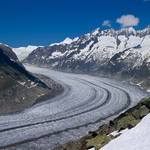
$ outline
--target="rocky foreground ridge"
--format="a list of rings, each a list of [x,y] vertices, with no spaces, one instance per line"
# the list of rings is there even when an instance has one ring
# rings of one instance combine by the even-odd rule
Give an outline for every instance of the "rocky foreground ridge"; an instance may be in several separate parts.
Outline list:
[[[137,84],[141,87],[145,89],[150,89],[150,78],[149,80],[150,71],[149,73],[150,67],[150,24],[144,29],[139,31],[135,31],[132,27],[122,29],[116,32],[114,29],[110,29],[102,31],[98,28],[94,30],[90,33],[85,34],[72,40],[67,37],[63,42],[59,43],[52,44],[47,47],[39,47],[30,53],[28,57],[22,61],[26,63],[36,66],[43,67],[47,67],[53,69],[67,72],[82,73],[113,78],[118,80],[127,81],[131,83]]]
[[[61,90],[62,92],[62,88],[60,85],[56,85],[53,80],[49,80],[45,77],[40,77],[44,82],[45,80],[47,84],[46,84],[25,69],[24,67],[19,61],[17,57],[10,47],[6,46],[7,45],[0,44],[0,114],[3,114],[12,112],[19,111],[32,105],[36,102],[47,98],[53,95],[58,94]],[[49,82],[46,81],[48,80]]]
[[[135,106],[123,113],[113,120],[112,120],[107,124],[105,124],[101,126],[95,131],[90,131],[89,134],[76,141],[67,143],[63,146],[61,146],[53,149],[56,150],[87,150],[93,148],[95,148],[95,150],[98,150],[107,144],[112,140],[120,136],[122,131],[126,129],[130,129],[129,130],[134,127],[140,122],[143,117],[147,115],[150,111],[150,98],[144,98]]]

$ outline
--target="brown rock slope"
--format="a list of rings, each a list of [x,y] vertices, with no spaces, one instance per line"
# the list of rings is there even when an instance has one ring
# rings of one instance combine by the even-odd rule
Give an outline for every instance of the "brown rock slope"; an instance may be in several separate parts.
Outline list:
[[[17,57],[10,47],[6,46],[7,45],[0,44],[0,114],[8,113],[16,111],[19,111],[32,105],[36,102],[43,99],[43,98],[47,98],[53,95],[58,93],[56,89],[56,86],[55,88],[53,87],[54,83],[51,81],[49,82],[53,83],[50,87],[33,75],[26,70],[20,62],[19,62]],[[57,90],[61,91],[62,89],[59,85]]]

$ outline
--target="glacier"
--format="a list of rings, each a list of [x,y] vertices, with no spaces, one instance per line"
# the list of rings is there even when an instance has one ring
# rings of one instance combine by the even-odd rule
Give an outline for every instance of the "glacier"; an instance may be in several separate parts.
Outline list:
[[[53,79],[61,84],[65,89],[63,93],[55,97],[36,104],[24,110],[19,112],[2,115],[0,117],[1,122],[0,125],[0,149],[31,149],[35,148],[48,149],[50,150],[57,146],[62,145],[69,141],[73,141],[87,134],[91,130],[95,130],[101,125],[111,120],[124,111],[138,103],[143,97],[149,97],[149,93],[141,89],[137,86],[132,85],[109,79],[92,76],[81,74],[75,74],[60,72],[44,68],[40,68],[29,66],[24,66],[31,72],[45,75]]]

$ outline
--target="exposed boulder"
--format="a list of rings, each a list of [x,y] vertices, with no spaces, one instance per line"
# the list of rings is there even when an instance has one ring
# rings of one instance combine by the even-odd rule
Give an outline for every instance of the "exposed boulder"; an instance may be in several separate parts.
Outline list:
[[[142,118],[148,114],[149,113],[149,109],[144,105],[142,106],[141,106],[139,110],[139,114],[140,118]]]
[[[129,127],[130,129],[132,125],[132,127],[133,127],[137,125],[140,121],[141,120],[137,120],[131,115],[127,115],[129,116],[126,116],[122,118],[118,121],[117,128],[118,132],[119,131],[123,130]]]
[[[87,144],[86,145],[88,150],[90,147],[94,147],[96,149],[94,150],[98,150],[105,145],[111,140],[115,138],[115,137],[111,135],[107,136],[105,133],[101,135],[100,134],[94,138],[87,140],[86,141]]]

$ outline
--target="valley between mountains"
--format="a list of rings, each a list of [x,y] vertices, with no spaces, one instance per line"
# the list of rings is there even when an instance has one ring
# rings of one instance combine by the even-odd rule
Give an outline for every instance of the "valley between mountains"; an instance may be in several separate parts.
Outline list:
[[[32,149],[36,148],[41,149],[53,149],[53,148],[64,144],[69,141],[75,140],[82,137],[88,133],[88,131],[95,130],[101,125],[116,117],[119,114],[126,110],[130,107],[134,106],[141,98],[150,96],[148,95],[150,94],[142,90],[137,86],[131,86],[130,84],[118,82],[113,80],[81,74],[73,74],[60,72],[47,69],[25,66],[28,70],[34,73],[42,74],[51,78],[55,80],[63,86],[64,92],[61,94],[48,100],[38,103],[22,111],[15,113],[3,115],[0,116],[1,123],[0,126],[0,149]]]

